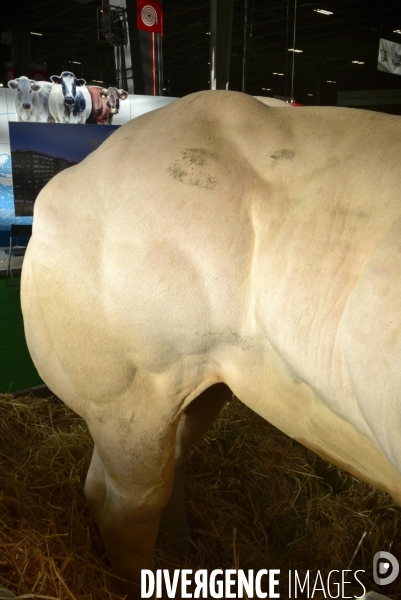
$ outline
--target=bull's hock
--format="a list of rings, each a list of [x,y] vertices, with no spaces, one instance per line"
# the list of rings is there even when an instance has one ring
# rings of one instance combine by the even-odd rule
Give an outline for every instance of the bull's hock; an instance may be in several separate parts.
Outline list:
[[[126,123],[81,163],[55,176],[36,199],[33,233],[23,267],[21,293],[27,343],[40,376],[53,392],[86,419],[96,445],[86,483],[86,495],[98,521],[111,560],[118,575],[135,583],[130,589],[132,599],[138,594],[141,569],[151,570],[160,517],[172,541],[188,530],[183,499],[185,461],[193,442],[204,434],[225,403],[229,388],[245,404],[286,433],[353,474],[390,493],[397,502],[401,502],[401,438],[399,434],[401,395],[401,174],[398,163],[401,152],[401,118],[355,109],[270,107],[249,96],[229,91],[199,92]],[[69,260],[72,247],[81,258],[75,264]]]

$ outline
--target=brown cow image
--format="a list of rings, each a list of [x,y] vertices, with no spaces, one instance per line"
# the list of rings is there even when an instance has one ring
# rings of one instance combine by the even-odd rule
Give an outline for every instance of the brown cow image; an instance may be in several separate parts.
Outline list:
[[[113,116],[119,112],[119,104],[120,100],[125,100],[128,96],[128,92],[114,87],[104,88],[97,86],[88,86],[92,101],[92,110],[86,122],[90,124],[112,124]]]

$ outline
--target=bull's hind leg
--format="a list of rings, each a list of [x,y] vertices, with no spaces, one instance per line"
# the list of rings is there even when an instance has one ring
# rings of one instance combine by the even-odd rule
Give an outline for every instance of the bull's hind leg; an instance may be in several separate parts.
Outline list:
[[[123,586],[130,600],[140,598],[140,583],[141,569],[152,569],[154,546],[158,531],[161,512],[168,500],[172,489],[174,461],[174,440],[178,414],[153,398],[145,403],[123,400],[92,408],[87,420],[95,445],[85,487],[88,502],[97,520],[114,572],[119,576],[134,583]]]
[[[174,483],[170,498],[162,514],[161,525],[161,531],[166,537],[167,542],[179,549],[187,548],[189,541],[189,529],[185,509],[184,492],[185,470],[188,454],[193,444],[205,434],[221,410],[227,400],[231,399],[231,392],[225,384],[220,383],[212,386],[199,395],[189,406],[182,416],[177,429],[175,448]]]

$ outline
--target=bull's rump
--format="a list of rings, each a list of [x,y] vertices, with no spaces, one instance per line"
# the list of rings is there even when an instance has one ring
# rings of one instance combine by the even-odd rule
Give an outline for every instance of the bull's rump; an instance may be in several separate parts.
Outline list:
[[[399,438],[385,435],[389,425],[399,422],[400,299],[399,250],[394,233],[401,211],[398,195],[400,180],[398,166],[400,127],[399,118],[348,109],[275,109],[239,94],[215,92],[196,94],[128,123],[79,165],[60,174],[43,190],[36,204],[34,230],[23,272],[23,305],[28,344],[37,368],[48,385],[82,414],[88,415],[88,402],[109,402],[137,391],[142,377],[165,389],[166,401],[182,403],[212,382],[224,380],[242,400],[279,427],[342,464],[353,463],[355,472],[398,495],[399,480],[388,460],[399,467]],[[381,306],[392,319],[376,318]],[[379,285],[371,286],[369,277],[379,278]],[[385,301],[384,292],[390,285],[393,292]],[[381,367],[368,369],[377,358]],[[71,250],[80,260],[71,262]]]

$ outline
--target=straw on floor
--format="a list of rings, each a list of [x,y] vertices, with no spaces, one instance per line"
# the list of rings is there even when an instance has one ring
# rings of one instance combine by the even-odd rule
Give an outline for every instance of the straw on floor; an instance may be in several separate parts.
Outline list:
[[[193,531],[193,549],[184,556],[172,553],[160,538],[156,552],[157,567],[168,568],[200,568],[281,569],[280,590],[284,599],[289,568],[300,574],[320,570],[323,578],[333,569],[366,570],[360,577],[368,589],[374,589],[372,574],[372,559],[375,552],[385,549],[400,557],[401,546],[398,533],[401,511],[388,496],[342,472],[275,429],[235,399],[225,408],[204,440],[193,449],[188,465],[187,488],[188,517]],[[118,600],[122,598],[110,569],[101,539],[93,519],[85,504],[83,485],[91,454],[92,442],[84,422],[64,405],[53,401],[27,397],[15,399],[8,395],[0,395],[0,583],[20,597],[64,600]],[[386,587],[385,594],[394,598],[401,595],[401,586],[396,582]],[[361,596],[362,587],[351,583],[345,590]],[[314,598],[324,598],[323,591],[314,593]]]

